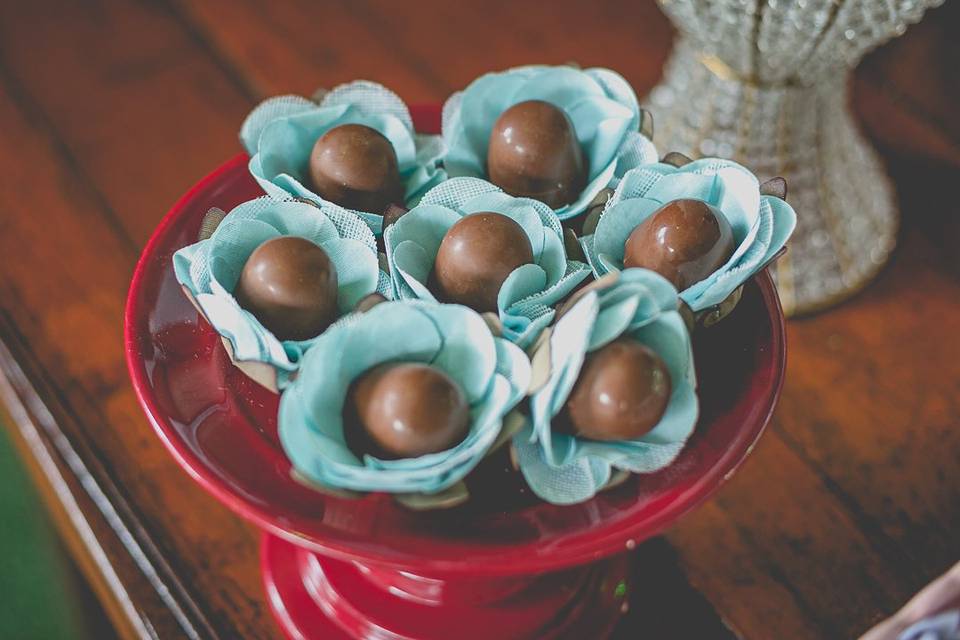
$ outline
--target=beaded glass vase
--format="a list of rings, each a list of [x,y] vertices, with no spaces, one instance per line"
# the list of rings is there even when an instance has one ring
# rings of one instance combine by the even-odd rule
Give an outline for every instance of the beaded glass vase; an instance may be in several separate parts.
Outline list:
[[[848,106],[850,72],[867,51],[899,34],[941,0],[660,0],[661,6],[681,33],[666,68],[663,81],[647,96],[646,105],[657,116],[656,138],[659,149],[696,156],[728,157],[751,168],[762,180],[782,175],[790,186],[790,201],[798,213],[798,223],[787,254],[773,267],[785,313],[796,314],[815,311],[839,302],[865,285],[885,263],[895,243],[898,220],[891,187],[877,156],[859,132]]]

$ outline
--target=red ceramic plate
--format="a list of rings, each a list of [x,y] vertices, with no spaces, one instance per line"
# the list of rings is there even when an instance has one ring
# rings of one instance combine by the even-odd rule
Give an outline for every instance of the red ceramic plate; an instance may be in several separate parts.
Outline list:
[[[359,500],[335,499],[316,492],[291,479],[291,467],[278,442],[276,427],[277,398],[233,368],[217,336],[185,299],[173,274],[171,256],[176,250],[195,241],[203,214],[213,205],[226,210],[263,193],[246,170],[246,155],[230,160],[191,189],[166,215],[147,245],[135,271],[127,302],[125,322],[126,355],[135,390],[155,430],[182,467],[220,500],[267,531],[328,556],[447,574],[498,575],[535,573],[585,563],[628,547],[663,530],[718,489],[749,453],[770,418],[781,387],[785,363],[783,316],[771,277],[765,271],[746,285],[740,306],[723,322],[695,337],[702,414],[693,437],[674,464],[656,474],[632,477],[628,482],[581,505],[559,507],[544,503],[531,495],[503,455],[493,455],[470,477],[472,500],[452,510],[424,513],[409,512],[384,495],[371,495]],[[413,117],[422,131],[439,130],[439,107],[415,108]]]

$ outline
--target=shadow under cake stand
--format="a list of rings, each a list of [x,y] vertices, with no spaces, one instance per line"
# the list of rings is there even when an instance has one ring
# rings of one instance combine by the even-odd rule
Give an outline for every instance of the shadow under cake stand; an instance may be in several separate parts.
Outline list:
[[[765,270],[746,285],[740,305],[726,320],[694,337],[702,415],[690,441],[673,465],[655,474],[637,476],[587,502],[567,507],[544,503],[531,494],[503,451],[486,459],[468,479],[472,496],[467,504],[448,510],[412,513],[381,493],[354,500],[326,496],[296,481],[277,437],[276,411],[279,399],[233,367],[218,336],[184,297],[171,269],[173,252],[195,241],[203,215],[213,206],[226,210],[263,193],[246,170],[247,156],[233,158],[193,187],[167,214],[146,246],[135,272],[126,307],[125,336],[128,365],[138,399],[155,430],[177,462],[211,494],[262,529],[261,564],[267,599],[278,623],[289,639],[536,639],[632,637],[637,615],[626,615],[632,582],[638,574],[630,552],[643,540],[662,531],[714,493],[744,460],[767,425],[781,389],[785,360],[783,316],[771,277]],[[414,108],[414,122],[425,133],[439,130],[440,107]]]

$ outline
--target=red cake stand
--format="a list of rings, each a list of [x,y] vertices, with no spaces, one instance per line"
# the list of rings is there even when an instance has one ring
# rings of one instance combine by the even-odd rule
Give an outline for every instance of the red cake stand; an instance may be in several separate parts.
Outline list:
[[[688,445],[672,465],[656,474],[637,476],[583,504],[562,507],[544,503],[533,496],[502,454],[489,457],[469,478],[472,500],[458,508],[424,513],[410,512],[383,494],[352,500],[325,496],[295,481],[277,437],[277,398],[233,368],[219,338],[187,301],[174,277],[171,256],[178,249],[195,241],[203,214],[214,205],[225,210],[263,193],[246,170],[247,156],[237,156],[198,183],[167,214],[145,248],[134,275],[126,307],[125,335],[128,366],[139,401],[160,438],[182,467],[214,496],[262,529],[261,563],[266,593],[278,623],[289,638],[301,639],[433,640],[602,638],[610,635],[627,610],[631,579],[630,552],[639,542],[659,532],[706,499],[737,469],[763,432],[778,398],[785,366],[784,319],[771,277],[764,271],[746,286],[739,306],[724,322],[697,335],[695,342],[702,416]],[[427,132],[439,130],[439,107],[414,109],[417,126]]]

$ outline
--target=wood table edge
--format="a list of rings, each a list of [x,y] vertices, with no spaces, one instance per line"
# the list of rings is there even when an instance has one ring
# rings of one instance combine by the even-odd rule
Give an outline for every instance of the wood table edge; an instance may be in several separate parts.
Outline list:
[[[117,491],[110,479],[92,469],[56,418],[4,340],[0,336],[0,419],[5,425],[62,539],[105,610],[116,631],[124,639],[158,638],[158,628],[176,628],[189,638],[216,638],[221,637],[203,615],[199,606],[160,555],[154,543],[141,527],[131,527],[121,513],[131,511],[128,505],[118,505],[114,497]],[[118,554],[125,579],[118,575]],[[110,555],[109,548],[119,549],[123,553]]]

